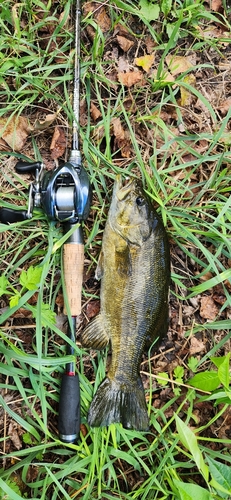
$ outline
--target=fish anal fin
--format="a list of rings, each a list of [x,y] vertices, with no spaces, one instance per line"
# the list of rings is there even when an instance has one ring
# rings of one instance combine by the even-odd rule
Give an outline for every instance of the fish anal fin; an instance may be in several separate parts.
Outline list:
[[[98,350],[100,350],[107,346],[109,342],[109,337],[106,332],[104,328],[103,322],[101,314],[100,314],[95,318],[87,325],[82,334],[81,339],[82,346],[88,348],[92,348]]]

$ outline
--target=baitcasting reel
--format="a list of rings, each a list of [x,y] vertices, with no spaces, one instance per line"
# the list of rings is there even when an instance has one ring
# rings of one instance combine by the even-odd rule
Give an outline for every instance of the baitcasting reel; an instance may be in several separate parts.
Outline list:
[[[35,181],[30,185],[29,196],[28,211],[5,208],[0,208],[0,220],[4,223],[10,223],[25,220],[32,217],[34,208],[43,208],[49,219],[72,224],[86,220],[89,213],[91,199],[90,192],[91,190],[88,176],[81,164],[81,157],[79,151],[73,151],[68,162],[52,171],[44,172],[43,165],[41,162],[32,163],[19,161],[15,167],[17,172],[21,174],[31,172],[35,172]]]

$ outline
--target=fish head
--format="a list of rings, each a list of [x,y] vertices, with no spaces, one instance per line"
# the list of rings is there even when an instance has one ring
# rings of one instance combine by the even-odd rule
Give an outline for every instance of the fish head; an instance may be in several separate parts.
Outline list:
[[[119,174],[115,180],[112,199],[108,217],[109,224],[113,230],[129,243],[141,246],[144,241],[150,236],[153,226],[153,210],[150,202],[139,181],[135,179],[130,180],[127,184],[123,184],[121,176]]]

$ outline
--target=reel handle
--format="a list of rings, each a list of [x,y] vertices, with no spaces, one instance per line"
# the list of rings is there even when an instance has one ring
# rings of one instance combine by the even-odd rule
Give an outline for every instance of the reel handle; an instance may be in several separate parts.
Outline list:
[[[41,169],[43,165],[42,162],[35,162],[31,163],[31,162],[18,161],[15,166],[16,171],[21,174],[26,173],[34,172],[38,169],[39,170]]]
[[[5,224],[17,222],[20,222],[28,219],[28,212],[24,210],[16,210],[8,208],[1,208],[0,211],[0,222],[1,222]]]

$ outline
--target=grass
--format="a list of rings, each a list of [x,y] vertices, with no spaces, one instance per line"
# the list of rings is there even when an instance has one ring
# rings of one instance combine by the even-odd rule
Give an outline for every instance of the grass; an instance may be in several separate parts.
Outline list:
[[[66,333],[60,307],[61,287],[60,270],[62,231],[39,210],[34,211],[33,219],[7,226],[0,224],[1,246],[0,282],[1,294],[0,342],[1,440],[0,498],[15,500],[26,498],[46,500],[71,499],[184,499],[200,498],[204,500],[230,498],[230,437],[229,430],[230,406],[229,366],[230,336],[230,255],[231,203],[230,111],[221,111],[230,95],[227,74],[219,71],[219,62],[230,64],[227,42],[230,26],[228,11],[213,12],[203,1],[152,2],[147,10],[147,1],[135,2],[116,0],[103,7],[104,21],[97,16],[97,4],[92,14],[83,4],[81,67],[81,147],[85,164],[94,188],[92,211],[85,225],[85,264],[86,278],[83,291],[83,312],[79,324],[79,332],[86,322],[87,306],[100,294],[93,278],[99,252],[114,176],[120,171],[125,176],[140,176],[168,231],[172,253],[171,311],[170,340],[156,356],[144,357],[141,370],[146,386],[146,395],[151,424],[149,432],[144,433],[123,429],[118,423],[107,428],[88,428],[86,416],[95,388],[104,377],[106,354],[84,351],[79,342],[73,346],[78,363],[81,388],[81,435],[77,445],[62,445],[57,436],[57,416],[60,379],[65,363],[73,358],[65,355]],[[73,53],[73,22],[72,5],[69,1],[41,3],[30,0],[17,4],[4,0],[0,23],[1,51],[0,83],[1,117],[27,116],[34,129],[21,151],[1,151],[1,206],[26,208],[30,176],[20,176],[14,172],[15,160],[26,157],[49,160],[51,139],[55,124],[66,129],[72,120],[71,93]],[[124,86],[115,79],[119,57],[128,62],[132,71],[140,70],[133,61],[147,53],[147,37],[155,54],[154,73],[142,71],[143,85]],[[193,70],[186,67],[170,80],[166,57],[197,57]],[[200,299],[216,293],[219,297],[217,314],[212,319],[200,317]],[[116,36],[118,23],[130,34],[135,46],[127,53],[119,48]],[[57,113],[55,122],[44,131],[34,126],[36,119],[43,121],[49,113]],[[190,343],[193,336],[204,343],[205,351],[190,355]],[[186,307],[193,308],[189,317],[177,313]],[[119,119],[123,131],[122,138],[113,121]],[[98,119],[93,118],[92,103],[99,109]],[[104,30],[105,14],[109,20],[109,30]],[[212,98],[218,84],[221,97]],[[197,83],[186,79],[191,73],[196,77]]]

